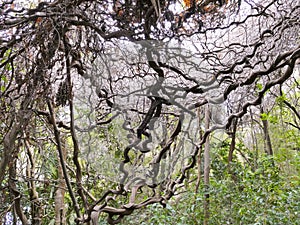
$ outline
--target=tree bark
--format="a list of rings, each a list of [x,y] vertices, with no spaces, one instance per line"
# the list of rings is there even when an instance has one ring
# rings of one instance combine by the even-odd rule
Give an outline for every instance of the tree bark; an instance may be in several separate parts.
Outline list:
[[[209,223],[209,183],[210,163],[210,139],[208,135],[205,142],[204,157],[204,184],[205,188],[204,201],[204,225],[208,225]],[[207,105],[205,111],[205,130],[208,130],[210,125],[210,110],[209,105]]]
[[[230,166],[231,161],[232,163],[233,157],[233,153],[235,149],[236,141],[236,132],[238,120],[238,118],[235,118],[233,121],[232,126],[233,124],[231,136],[230,150],[229,148],[228,160],[229,168]]]
[[[5,177],[6,169],[10,161],[11,163],[12,159],[12,151],[14,150],[15,146],[15,142],[19,131],[21,127],[20,123],[15,122],[8,133],[5,135],[3,143],[3,153],[1,154],[0,169],[0,184],[2,184]]]
[[[264,147],[266,154],[272,156],[273,154],[273,152],[271,140],[269,133],[269,124],[267,119],[262,119],[263,130],[264,134]],[[261,108],[261,114],[265,113],[264,112],[263,108]]]
[[[26,140],[25,141],[25,145],[27,150],[28,160],[30,162],[27,162],[27,171],[26,171],[28,179],[29,179],[28,183],[28,187],[30,195],[31,206],[32,224],[35,225],[41,225],[42,221],[42,217],[43,211],[37,190],[36,189],[35,180],[34,182],[35,176],[35,170],[36,172],[35,162],[34,158],[30,150],[30,146],[28,144]]]
[[[56,142],[56,146],[58,151],[60,163],[65,181],[72,201],[75,212],[77,217],[76,222],[76,224],[79,224],[79,220],[77,219],[81,219],[81,215],[80,208],[78,204],[77,200],[73,191],[70,179],[67,172],[67,169],[63,154],[61,139],[60,131],[59,131],[57,126],[56,125],[56,117],[54,113],[53,107],[53,103],[51,101],[47,101],[47,103],[50,115],[50,119],[53,126],[54,134]]]
[[[13,120],[13,121],[9,131],[4,135],[3,144],[3,153],[1,154],[0,169],[0,184],[2,184],[3,180],[4,180],[7,167],[12,160],[13,152],[15,149],[15,142],[17,138],[19,133],[21,133],[25,129],[27,125],[30,120],[32,113],[32,111],[28,109],[33,101],[34,97],[34,93],[29,93],[25,98],[21,104],[21,107],[17,113],[16,117],[11,119]]]
[[[232,171],[231,164],[233,160],[233,154],[235,149],[236,143],[236,133],[238,121],[238,118],[236,118],[233,120],[232,127],[231,140],[230,147],[228,155],[228,172],[231,176],[232,180],[237,183],[238,181],[236,176]]]
[[[197,178],[195,190],[195,193],[198,193],[201,180],[202,173],[201,168],[201,157],[203,149],[203,148],[201,144],[197,158]],[[202,115],[200,108],[199,108],[197,112],[198,112],[199,128],[199,139],[202,140],[203,136],[203,131],[201,127],[202,119],[203,121],[203,115],[201,118],[201,113]]]
[[[58,164],[58,185],[57,189],[55,193],[55,225],[61,225],[66,224],[65,212],[64,199],[66,187],[66,185],[63,173],[62,165],[60,164]],[[65,144],[63,138],[61,139],[62,145],[63,160],[66,160],[66,151]],[[58,159],[59,161],[59,157],[58,155]]]
[[[22,195],[18,189],[16,184],[17,180],[16,173],[16,166],[17,166],[16,162],[16,158],[13,157],[11,164],[9,168],[9,188],[14,197],[14,202],[13,204],[14,210],[21,221],[23,225],[29,225],[29,222],[26,216],[23,211],[21,203],[21,199]]]

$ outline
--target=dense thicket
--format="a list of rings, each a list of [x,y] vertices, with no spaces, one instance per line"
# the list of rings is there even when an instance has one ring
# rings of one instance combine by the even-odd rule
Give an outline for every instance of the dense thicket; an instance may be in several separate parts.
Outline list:
[[[136,212],[149,205],[170,206],[168,202],[175,196],[186,198],[181,192],[195,188],[198,193],[195,202],[190,199],[190,204],[202,209],[200,202],[204,201],[203,214],[193,220],[217,223],[210,214],[226,195],[219,196],[212,190],[223,190],[231,197],[253,204],[254,193],[248,187],[260,188],[250,183],[256,179],[277,192],[285,180],[277,180],[277,170],[299,182],[298,172],[300,119],[299,104],[300,6],[299,1],[263,0],[258,1],[246,0],[219,1],[211,0],[196,1],[156,0],[68,0],[30,1],[4,0],[0,5],[0,89],[0,174],[1,192],[0,221],[4,224],[74,224],[97,224],[105,213],[110,224],[119,223],[125,216],[132,214],[136,217],[132,221],[143,221]],[[245,220],[233,213],[227,215],[234,220],[226,220],[247,224],[254,216],[243,207]],[[223,204],[235,212],[240,209],[230,201]],[[297,219],[297,215],[289,217],[284,221],[292,222]],[[280,199],[276,199],[266,206],[280,204]],[[287,186],[283,196],[294,188]],[[289,167],[281,157],[289,158]],[[273,182],[267,183],[266,175]],[[263,151],[268,157],[261,156]]]

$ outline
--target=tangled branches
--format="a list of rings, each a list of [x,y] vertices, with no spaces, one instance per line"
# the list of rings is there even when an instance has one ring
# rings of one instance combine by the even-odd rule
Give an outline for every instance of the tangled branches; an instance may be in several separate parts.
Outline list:
[[[282,84],[292,77],[300,57],[299,38],[299,5],[295,2],[283,3],[279,0],[265,1],[186,1],[184,6],[176,1],[125,0],[105,1],[65,0],[47,1],[25,5],[12,0],[1,3],[0,27],[1,111],[1,136],[0,181],[2,190],[7,188],[14,194],[15,199],[23,198],[15,184],[19,182],[25,184],[40,177],[55,187],[56,181],[45,173],[34,171],[31,177],[18,166],[24,163],[33,168],[33,163],[24,162],[18,155],[30,155],[30,151],[39,152],[56,148],[58,155],[47,151],[48,156],[56,158],[61,170],[60,179],[65,180],[77,223],[98,223],[100,213],[106,213],[110,224],[119,223],[123,217],[142,207],[155,203],[165,204],[176,192],[196,163],[196,157],[209,134],[218,129],[229,129],[234,118],[242,118],[251,106],[261,104],[266,93],[277,85]],[[199,130],[203,130],[201,119],[195,112],[205,105],[212,105],[214,125],[200,136]],[[23,212],[25,207],[16,202],[16,213],[25,225],[29,220]],[[104,180],[112,185],[110,190],[104,192],[100,183]],[[34,192],[42,182],[38,181],[28,188]],[[42,158],[36,157],[36,163],[40,165],[44,163]],[[40,210],[36,210],[35,218],[41,219]],[[16,175],[16,168],[21,172]]]

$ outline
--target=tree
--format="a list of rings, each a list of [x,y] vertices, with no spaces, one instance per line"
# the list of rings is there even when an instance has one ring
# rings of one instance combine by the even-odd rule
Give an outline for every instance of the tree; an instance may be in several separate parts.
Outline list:
[[[165,204],[176,193],[196,163],[199,150],[213,131],[222,129],[227,130],[254,107],[262,104],[267,93],[295,78],[295,73],[300,54],[299,41],[299,6],[296,1],[282,2],[278,0],[244,1],[239,0],[227,1],[184,1],[184,8],[176,1],[142,1],[138,0],[112,1],[59,0],[25,4],[12,0],[1,3],[0,29],[1,83],[1,135],[0,180],[3,200],[3,220],[8,217],[18,218],[24,224],[41,224],[41,218],[47,218],[47,223],[60,214],[66,215],[66,220],[75,220],[77,224],[88,223],[97,225],[100,214],[107,213],[109,224],[116,224],[125,216],[145,206],[155,203]],[[195,130],[199,121],[196,110],[207,105],[212,107],[211,125],[201,136]],[[58,212],[60,189],[67,186],[67,194],[61,193],[61,197],[69,207],[65,212]],[[49,204],[50,198],[55,193],[56,210],[50,209],[42,215],[40,209]],[[39,196],[38,207],[31,206],[37,201],[36,192]],[[31,169],[30,177],[26,172],[24,165]],[[29,215],[24,212],[28,209],[32,210]],[[107,166],[106,174],[101,170]],[[287,100],[286,105],[293,111]],[[63,177],[65,182],[57,181]]]

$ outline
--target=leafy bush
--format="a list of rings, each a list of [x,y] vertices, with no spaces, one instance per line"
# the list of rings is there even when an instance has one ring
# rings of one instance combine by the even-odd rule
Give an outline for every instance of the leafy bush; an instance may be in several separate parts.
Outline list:
[[[300,184],[299,179],[288,179],[285,174],[276,167],[276,162],[273,157],[265,156],[261,156],[257,162],[257,168],[255,171],[251,166],[238,162],[232,163],[234,179],[223,164],[225,164],[225,154],[213,155],[214,161],[213,172],[211,178],[211,184],[209,192],[210,200],[210,219],[209,224],[218,225],[230,224],[265,225],[280,225],[291,224],[295,225],[300,224]],[[132,215],[126,218],[123,224],[143,224],[147,225],[166,224],[183,224],[188,225],[203,224],[204,215],[203,210],[204,186],[201,186],[199,193],[195,194],[193,185],[190,185],[189,189],[184,193],[180,195],[180,199],[170,201],[168,205],[164,208],[157,204],[136,212]],[[249,158],[251,162],[255,158]]]

